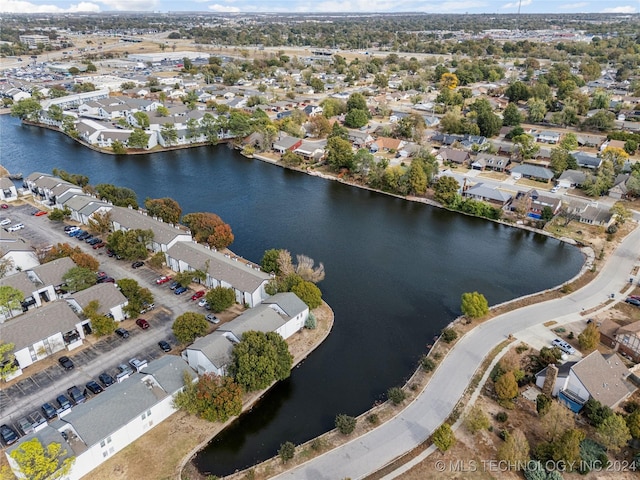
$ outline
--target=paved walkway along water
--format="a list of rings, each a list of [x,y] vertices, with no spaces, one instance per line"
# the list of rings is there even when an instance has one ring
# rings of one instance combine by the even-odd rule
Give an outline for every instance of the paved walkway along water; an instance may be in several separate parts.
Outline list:
[[[598,276],[590,283],[579,290],[561,298],[529,306],[506,313],[478,326],[461,339],[443,360],[423,392],[401,413],[376,429],[344,445],[274,478],[283,479],[333,480],[348,477],[354,479],[361,478],[377,470],[424,441],[449,415],[487,354],[510,334],[553,319],[573,317],[577,321],[582,309],[590,310],[605,302],[609,293],[621,291],[629,283],[630,273],[640,254],[640,228],[636,228],[607,260]]]

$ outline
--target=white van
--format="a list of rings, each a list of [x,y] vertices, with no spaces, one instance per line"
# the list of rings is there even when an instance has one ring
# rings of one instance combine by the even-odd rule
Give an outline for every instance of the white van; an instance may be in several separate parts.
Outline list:
[[[575,350],[571,345],[564,341],[558,338],[555,338],[551,343],[552,347],[557,347],[562,351],[567,354],[571,355],[575,353]]]

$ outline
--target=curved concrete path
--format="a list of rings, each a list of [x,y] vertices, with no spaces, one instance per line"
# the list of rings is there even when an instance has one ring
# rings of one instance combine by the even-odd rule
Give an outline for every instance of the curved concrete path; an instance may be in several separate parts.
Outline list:
[[[630,271],[640,255],[640,228],[636,228],[607,260],[598,276],[586,286],[564,297],[525,307],[499,316],[478,326],[461,339],[443,360],[423,392],[397,416],[372,431],[274,478],[281,479],[333,480],[345,478],[358,479],[378,470],[401,455],[422,443],[450,414],[467,387],[475,372],[487,354],[510,334],[553,319],[573,317],[577,321],[582,309],[588,310],[604,303],[610,293],[616,292],[616,299],[621,300],[620,290],[629,285]]]

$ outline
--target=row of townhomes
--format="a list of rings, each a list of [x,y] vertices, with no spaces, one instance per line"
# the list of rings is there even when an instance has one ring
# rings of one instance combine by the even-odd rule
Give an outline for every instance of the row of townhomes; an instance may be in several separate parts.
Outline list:
[[[78,480],[174,413],[173,397],[184,388],[184,372],[194,381],[203,373],[226,374],[231,358],[232,349],[246,331],[278,332],[285,339],[302,329],[309,315],[309,308],[294,293],[266,294],[265,287],[271,277],[254,264],[231,254],[219,252],[194,242],[189,231],[148,216],[142,211],[114,206],[82,192],[77,186],[50,175],[35,172],[24,179],[25,192],[44,206],[70,209],[74,220],[85,225],[94,213],[110,212],[113,230],[150,229],[154,232],[153,241],[147,246],[150,251],[164,253],[168,267],[177,272],[198,270],[206,271],[206,279],[202,283],[208,287],[222,286],[234,289],[237,302],[248,307],[242,314],[186,348],[180,356],[168,355],[147,363],[88,401],[58,412],[57,418],[40,424],[4,452],[14,472],[20,479],[25,477],[10,455],[26,441],[36,438],[45,446],[53,442],[60,443],[74,462],[65,480]],[[119,322],[125,319],[127,300],[114,283],[100,283],[79,292],[65,292],[62,288],[64,274],[76,264],[69,258],[62,258],[41,265],[32,250],[32,256],[16,259],[18,269],[0,280],[0,286],[10,286],[20,291],[25,300],[0,310],[0,337],[4,343],[13,343],[17,367],[11,379],[29,373],[29,366],[56,353],[80,348],[90,331],[90,322],[82,313],[89,303],[98,300],[100,314],[107,315]]]

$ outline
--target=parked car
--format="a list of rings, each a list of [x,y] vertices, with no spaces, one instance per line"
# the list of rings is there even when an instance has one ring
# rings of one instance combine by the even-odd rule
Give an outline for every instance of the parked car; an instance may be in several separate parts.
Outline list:
[[[8,219],[2,219],[4,220],[0,221],[0,226],[6,226],[11,224],[12,222],[12,220]]]
[[[177,281],[173,281],[170,285],[169,289],[174,290],[180,286],[180,283]]]
[[[27,435],[34,432],[34,429],[33,424],[31,419],[25,416],[18,419],[17,424],[17,425],[19,429],[22,433],[23,435]]]
[[[8,209],[9,207],[9,205],[5,203],[4,203],[0,205],[0,208],[4,209]]]
[[[87,239],[87,238],[91,238],[93,236],[90,233],[85,231],[85,232],[75,237],[78,240],[83,241]]]
[[[106,244],[106,243],[101,241],[93,245],[93,249],[96,250],[100,248],[103,248]]]
[[[564,341],[558,338],[555,338],[551,343],[552,347],[557,347],[563,352],[567,354],[571,355],[575,353],[575,350],[571,345]]]
[[[115,283],[115,279],[111,277],[104,277],[97,280],[97,283]]]
[[[129,331],[124,328],[120,327],[115,330],[115,333],[119,336],[123,338],[127,338],[130,336]]]
[[[48,214],[48,212],[47,211],[43,211],[41,210],[37,212],[36,211],[35,216],[43,216]]]
[[[25,228],[24,224],[20,223],[16,224],[9,227],[7,229],[8,232],[14,232],[22,229]]]
[[[144,264],[144,262],[142,261],[134,261],[131,266],[135,269],[143,266]]]
[[[102,242],[102,239],[101,239],[97,237],[94,237],[90,239],[85,242],[92,246]]]
[[[85,402],[86,398],[83,392],[76,386],[71,386],[67,391],[67,392],[74,404],[75,405],[77,405]]]
[[[142,311],[141,309],[140,313],[143,314],[152,310],[155,308],[155,303],[147,304],[149,303],[144,303],[143,306]]]
[[[160,277],[155,280],[156,284],[160,285],[168,282],[171,281],[172,277],[170,276],[166,276],[166,275]]]
[[[71,403],[69,399],[64,395],[59,395],[59,396],[55,398],[60,407],[60,410],[63,411],[71,408]]]
[[[103,389],[98,383],[93,380],[92,380],[87,383],[86,384],[86,389],[87,389],[93,394],[97,394],[102,393]]]
[[[220,322],[220,319],[215,316],[216,315],[211,314],[207,314],[205,318],[206,318],[206,320],[212,323],[217,324]]]
[[[133,373],[133,370],[129,365],[125,364],[120,364],[118,367],[120,374],[127,374],[129,375]]]
[[[42,405],[41,408],[45,416],[49,421],[57,416],[57,412],[55,408],[52,404],[47,402]]]
[[[58,359],[59,364],[66,370],[70,370],[74,368],[74,364],[72,360],[68,357],[67,356],[63,356]]]
[[[5,445],[11,445],[17,441],[19,437],[16,431],[12,428],[5,424],[0,426],[0,435]]]
[[[98,377],[100,381],[104,386],[106,388],[115,383],[115,379],[112,376],[105,372],[103,372],[103,373],[98,376],[100,377]]]
[[[73,237],[77,237],[87,232],[85,232],[85,231],[79,228],[75,230],[70,230],[72,231],[68,232],[68,236]]]
[[[185,287],[179,287],[175,289],[174,292],[175,295],[180,295],[186,292],[187,290],[187,288]]]
[[[625,299],[625,302],[635,306],[640,306],[640,300],[639,300],[635,298],[629,297]]]
[[[208,303],[206,299],[204,298],[202,299],[198,302],[199,307],[200,306],[201,307],[205,307],[207,304]]]
[[[149,328],[150,325],[147,320],[146,320],[142,318],[138,318],[136,321],[136,323],[140,328],[144,330]]]
[[[165,352],[167,352],[171,351],[171,347],[169,343],[166,341],[161,341],[159,342],[158,343],[159,347]]]
[[[36,428],[41,425],[46,423],[46,420],[40,412],[36,411],[29,415],[33,427]]]
[[[64,230],[64,231],[68,233],[72,231],[78,230],[79,228],[80,227],[69,225],[65,225]]]
[[[203,290],[201,290],[196,292],[192,295],[191,300],[197,300],[201,298],[205,295],[206,292]]]

